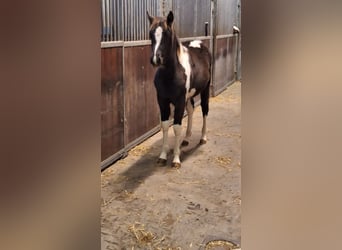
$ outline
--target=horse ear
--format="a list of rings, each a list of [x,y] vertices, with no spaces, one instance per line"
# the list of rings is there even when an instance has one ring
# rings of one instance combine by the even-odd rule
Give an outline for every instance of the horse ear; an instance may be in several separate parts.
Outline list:
[[[167,24],[170,28],[171,27],[174,20],[174,16],[172,11],[170,11],[167,17]]]
[[[148,11],[146,11],[147,13],[147,15],[150,23],[151,25],[154,19],[154,18],[152,15],[151,17]]]

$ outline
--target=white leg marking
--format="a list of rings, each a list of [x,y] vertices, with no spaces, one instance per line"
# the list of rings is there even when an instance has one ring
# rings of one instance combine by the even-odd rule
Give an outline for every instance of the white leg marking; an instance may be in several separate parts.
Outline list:
[[[161,121],[161,126],[163,134],[163,142],[162,151],[159,157],[161,159],[167,159],[167,154],[169,149],[168,138],[168,133],[170,122],[168,121],[163,121],[162,123]]]
[[[173,125],[174,132],[175,136],[174,155],[173,163],[180,163],[180,152],[181,136],[182,126],[180,125],[174,124],[176,125]]]
[[[187,92],[186,97],[186,102],[189,98],[193,97],[196,91],[195,87],[194,89],[193,87],[192,90],[191,88],[189,92]]]
[[[192,134],[192,124],[194,108],[192,105],[190,100],[188,100],[186,105],[186,109],[188,114],[188,120],[186,134],[186,139],[188,139]]]
[[[170,104],[170,114],[169,119],[171,124],[173,117],[174,119],[174,114],[175,106],[172,104]]]
[[[201,139],[205,141],[207,141],[206,132],[206,120],[207,116],[203,116],[203,124],[202,131],[202,135]]]
[[[200,48],[201,46],[202,41],[198,40],[196,40],[192,41],[189,45],[189,47]]]
[[[160,45],[162,38],[162,31],[163,31],[161,27],[159,26],[160,27],[156,28],[154,36],[155,36],[156,43],[155,45],[154,52],[153,61],[156,65],[157,61],[156,53]]]

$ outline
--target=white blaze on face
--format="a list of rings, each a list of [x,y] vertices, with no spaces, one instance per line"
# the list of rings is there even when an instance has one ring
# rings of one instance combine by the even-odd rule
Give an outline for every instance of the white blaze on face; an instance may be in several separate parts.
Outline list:
[[[202,41],[198,40],[196,40],[192,41],[189,45],[189,47],[200,48],[201,46]]]
[[[189,56],[188,49],[181,44],[180,43],[180,48],[179,61],[181,65],[182,65],[185,70],[186,78],[186,93],[188,93],[190,86],[191,67],[190,64],[189,60]]]
[[[157,27],[154,34],[156,43],[155,45],[154,52],[153,61],[156,65],[157,61],[156,53],[160,45],[162,38],[162,31],[163,31],[161,27],[159,27],[161,26]]]

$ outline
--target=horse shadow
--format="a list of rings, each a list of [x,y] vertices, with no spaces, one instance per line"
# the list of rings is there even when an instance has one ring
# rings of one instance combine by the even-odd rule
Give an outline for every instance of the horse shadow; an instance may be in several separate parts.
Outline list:
[[[130,193],[134,192],[137,188],[156,172],[163,172],[164,174],[168,174],[174,172],[178,170],[177,168],[172,168],[171,165],[173,157],[173,150],[170,150],[168,156],[167,163],[163,165],[157,163],[158,157],[160,152],[156,149],[161,149],[162,143],[162,139],[160,139],[153,144],[152,144],[146,152],[135,162],[126,170],[121,173],[115,178],[114,183],[120,183],[119,188],[115,188],[114,192],[121,192],[124,190]],[[186,161],[193,156],[196,157],[196,151],[204,145],[197,143],[199,144],[191,143],[187,146],[182,148],[182,152],[180,157],[183,167]],[[114,163],[111,167],[115,168],[118,163]],[[170,146],[174,146],[171,143]]]

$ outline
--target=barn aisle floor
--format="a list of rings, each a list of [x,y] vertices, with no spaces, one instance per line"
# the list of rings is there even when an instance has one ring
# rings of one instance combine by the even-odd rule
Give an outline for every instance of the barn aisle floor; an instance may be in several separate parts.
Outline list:
[[[167,166],[159,166],[155,163],[159,155],[162,143],[162,133],[158,133],[131,150],[126,158],[119,161],[101,173],[101,232],[102,250],[119,249],[231,249],[222,245],[218,247],[205,248],[206,243],[211,240],[228,240],[240,245],[241,241],[241,216],[241,127],[241,82],[235,82],[219,95],[209,100],[209,115],[207,120],[208,142],[204,145],[198,146],[201,134],[202,122],[200,105],[195,109],[194,116],[192,137],[189,145],[182,148],[182,167],[178,169],[171,169],[172,154],[170,154]],[[172,127],[169,131],[170,148],[174,145]],[[185,134],[187,118],[183,118],[183,134]]]

